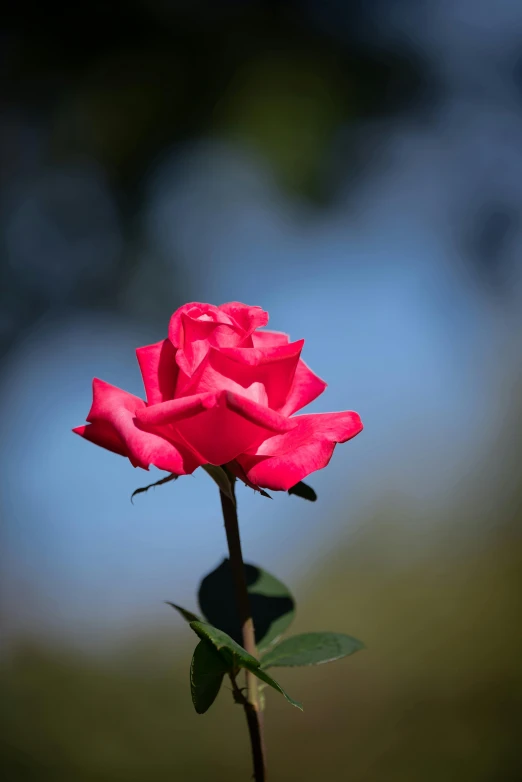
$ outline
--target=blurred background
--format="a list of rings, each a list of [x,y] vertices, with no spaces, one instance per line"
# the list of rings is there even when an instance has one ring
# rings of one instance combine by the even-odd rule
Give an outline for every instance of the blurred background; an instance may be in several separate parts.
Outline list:
[[[162,476],[132,469],[128,462],[70,434],[89,411],[93,375],[142,395],[134,348],[164,338],[170,314],[185,301],[243,301],[269,310],[271,327],[306,340],[303,357],[330,385],[311,410],[357,409],[366,428],[352,443],[338,447],[329,468],[308,480],[320,497],[315,505],[281,493],[272,502],[238,487],[245,556],[288,583],[299,603],[295,631],[333,629],[365,640],[367,650],[334,665],[274,672],[290,693],[304,702],[303,715],[272,692],[267,697],[267,741],[271,780],[337,782],[514,782],[522,778],[521,480],[522,435],[522,4],[517,0],[320,0],[285,2],[196,0],[83,1],[77,4],[10,2],[1,21],[0,218],[0,428],[2,769],[8,782],[139,782],[247,780],[251,774],[246,728],[225,687],[208,715],[196,716],[189,697],[188,670],[194,637],[164,599],[195,609],[198,582],[226,553],[216,488],[202,472],[129,500],[132,490]]]

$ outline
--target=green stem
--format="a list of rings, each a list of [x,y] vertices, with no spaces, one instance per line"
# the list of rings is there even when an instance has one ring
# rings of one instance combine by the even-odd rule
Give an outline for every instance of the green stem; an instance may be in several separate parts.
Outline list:
[[[257,657],[253,618],[251,613],[244,565],[242,554],[236,505],[233,500],[220,491],[220,495],[229,552],[230,564],[234,582],[236,597],[236,602],[241,626],[243,646],[248,653]],[[266,766],[262,714],[260,707],[258,695],[257,678],[250,672],[246,670],[247,697],[242,697],[241,701],[245,711],[251,743],[255,782],[266,782]],[[234,478],[231,482],[234,493]]]

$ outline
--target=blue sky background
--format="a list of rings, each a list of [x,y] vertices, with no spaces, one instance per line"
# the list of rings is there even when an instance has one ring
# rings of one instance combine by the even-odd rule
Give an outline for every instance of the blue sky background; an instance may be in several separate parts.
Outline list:
[[[383,124],[368,123],[367,133],[376,150],[375,162],[354,192],[349,171],[332,206],[318,211],[281,190],[269,169],[254,151],[209,134],[175,149],[154,164],[145,180],[145,208],[139,217],[141,262],[124,295],[138,313],[148,274],[162,274],[162,288],[176,300],[180,268],[191,299],[216,303],[237,299],[269,310],[271,327],[305,339],[304,359],[330,386],[310,409],[316,411],[355,409],[362,415],[366,430],[352,442],[338,447],[328,469],[309,478],[320,497],[315,506],[281,494],[270,502],[242,488],[239,494],[244,553],[297,587],[315,563],[335,549],[389,493],[409,498],[424,510],[417,522],[432,531],[440,504],[469,491],[469,477],[478,466],[495,461],[495,437],[504,423],[519,362],[522,281],[520,224],[508,251],[508,295],[500,301],[473,275],[453,232],[454,222],[471,219],[466,210],[475,193],[487,194],[488,203],[521,205],[522,185],[520,85],[505,78],[514,63],[513,48],[522,32],[520,3],[419,3],[419,10],[383,18],[381,35],[407,36],[425,53],[447,88],[429,123],[409,116]],[[163,621],[165,598],[193,607],[198,579],[221,560],[226,547],[216,489],[206,475],[197,473],[130,501],[132,490],[161,476],[132,468],[127,461],[80,440],[69,429],[82,423],[89,408],[93,375],[141,395],[135,347],[164,337],[167,326],[145,325],[143,319],[72,307],[58,316],[43,317],[5,359],[0,380],[2,558],[4,609],[7,631],[60,635],[89,644],[110,641],[119,633]],[[56,260],[59,280],[71,249],[64,239],[47,227],[45,195],[28,183],[9,222],[12,253],[32,258],[25,227],[43,214],[38,249]],[[120,242],[110,205],[106,209],[105,240],[90,248],[110,261]],[[103,178],[87,166],[92,193],[103,192]],[[340,142],[349,138],[349,128],[340,130]],[[176,268],[169,277],[169,259],[176,258]]]

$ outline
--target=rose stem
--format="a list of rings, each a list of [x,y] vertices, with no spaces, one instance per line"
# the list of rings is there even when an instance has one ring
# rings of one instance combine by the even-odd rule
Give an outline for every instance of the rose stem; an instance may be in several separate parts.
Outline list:
[[[253,619],[251,613],[241,546],[236,504],[221,491],[220,495],[229,552],[230,562],[235,587],[236,601],[242,632],[243,647],[250,655],[257,656]],[[249,730],[253,761],[255,782],[266,782],[266,767],[262,717],[259,704],[257,685],[257,679],[251,672],[246,670],[247,698],[242,699]],[[233,496],[235,478],[230,476]]]

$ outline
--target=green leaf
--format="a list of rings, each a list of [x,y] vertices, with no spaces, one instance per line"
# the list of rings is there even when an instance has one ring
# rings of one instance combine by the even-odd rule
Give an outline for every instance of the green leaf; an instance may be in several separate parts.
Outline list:
[[[224,676],[229,669],[222,657],[207,640],[201,640],[196,647],[192,658],[190,670],[191,696],[196,712],[201,715],[208,710],[218,695]]]
[[[209,464],[203,464],[202,468],[214,481],[218,486],[221,492],[227,496],[235,505],[236,503],[233,486],[233,478],[231,479],[226,471],[222,467]]]
[[[290,625],[295,615],[295,601],[285,585],[271,574],[252,564],[245,564],[245,572],[258,649],[263,649],[276,641]],[[199,604],[202,612],[210,624],[220,628],[240,644],[242,639],[241,628],[236,606],[234,582],[229,560],[225,559],[219,566],[202,580],[198,595]]]
[[[295,495],[307,500],[314,502],[317,500],[317,495],[313,488],[309,486],[304,482],[300,481],[295,485],[288,490],[288,495]]]
[[[227,669],[237,667],[246,669],[279,692],[293,705],[302,710],[302,705],[290,697],[272,677],[260,668],[260,662],[224,632],[207,623],[194,621],[189,625],[203,641],[210,642],[222,657]]]
[[[303,711],[303,707],[301,703],[295,700],[283,689],[279,683],[275,680],[261,668],[256,668],[250,671],[260,679],[282,694],[286,699],[290,703],[297,708]]]
[[[179,476],[176,474],[171,474],[153,483],[143,487],[137,489],[132,493],[131,497],[131,501],[133,504],[133,498],[138,494],[147,492],[151,488],[162,485],[171,481],[176,480]]]
[[[350,655],[364,648],[364,643],[348,635],[330,632],[317,632],[297,635],[284,640],[272,649],[263,657],[262,668],[292,666],[304,666],[315,665],[337,660]]]
[[[166,604],[169,605],[179,612],[184,619],[189,623],[193,621],[201,621],[200,617],[178,605],[168,601],[166,601]]]
[[[230,667],[246,667],[250,670],[259,667],[260,662],[224,632],[208,623],[200,621],[191,621],[190,626],[201,639],[211,643],[214,647],[222,656],[226,664]]]

